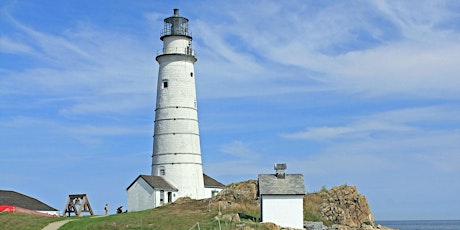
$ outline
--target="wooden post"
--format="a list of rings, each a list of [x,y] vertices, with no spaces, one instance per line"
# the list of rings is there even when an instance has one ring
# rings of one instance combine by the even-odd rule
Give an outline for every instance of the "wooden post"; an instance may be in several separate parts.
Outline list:
[[[73,195],[69,195],[69,197],[66,202],[64,215],[69,214],[73,212],[77,216],[81,216],[79,215],[83,212],[88,212],[92,215],[94,215],[90,204],[86,194],[71,194]],[[78,206],[79,205],[78,211],[76,206]]]

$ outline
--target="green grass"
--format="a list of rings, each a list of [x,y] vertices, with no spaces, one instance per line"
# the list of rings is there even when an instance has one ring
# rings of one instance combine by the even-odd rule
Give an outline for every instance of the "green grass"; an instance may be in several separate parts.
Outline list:
[[[310,193],[304,196],[304,220],[311,221],[321,221],[327,226],[331,226],[332,224],[331,222],[323,218],[321,218],[321,214],[319,208],[320,204],[324,201],[323,200],[320,195],[321,192],[326,191],[324,185],[320,192]]]
[[[137,212],[118,214],[95,218],[83,218],[77,221],[73,221],[66,224],[59,229],[63,230],[92,229],[160,229],[164,230],[173,229],[199,229],[194,225],[199,224],[200,229],[219,229],[219,223],[215,218],[218,213],[218,206],[214,203],[209,209],[208,202],[202,200],[188,200],[185,202],[180,202],[171,204],[154,209]],[[221,221],[221,229],[239,229],[242,223],[227,222]],[[258,229],[263,230],[268,228],[262,224],[244,220],[244,226],[249,226],[253,229]],[[226,210],[220,210],[222,214],[240,212],[242,210],[228,209]]]
[[[182,199],[174,203],[157,208],[138,212],[125,213],[105,216],[92,216],[49,218],[18,213],[4,213],[0,214],[0,229],[12,230],[13,229],[31,229],[29,230],[41,229],[52,222],[66,220],[74,220],[61,227],[60,230],[94,229],[176,229],[198,229],[197,222],[200,229],[219,229],[219,221],[215,219],[219,211],[219,202],[214,200],[211,204],[208,200],[198,200]],[[220,208],[221,214],[243,213],[247,215],[259,218],[258,207],[252,204],[243,202],[230,202],[220,201]],[[240,223],[220,221],[221,229],[243,229],[244,226],[250,229],[263,230],[269,229],[268,227],[260,223],[245,219]]]
[[[5,212],[0,214],[0,229],[5,230],[21,229],[26,230],[39,230],[47,225],[52,222],[58,221],[64,218],[53,218],[37,216],[32,215],[28,214],[18,213],[9,213]]]

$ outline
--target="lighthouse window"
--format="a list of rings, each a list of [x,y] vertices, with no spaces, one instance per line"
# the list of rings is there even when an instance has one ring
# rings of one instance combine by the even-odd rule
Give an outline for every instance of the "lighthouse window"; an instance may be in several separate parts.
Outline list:
[[[168,87],[168,83],[169,82],[165,81],[163,83],[163,88],[167,88]]]
[[[160,190],[160,204],[163,204],[164,202],[164,190]]]
[[[191,71],[190,76],[193,77],[193,72],[192,73]]]
[[[165,169],[162,165],[159,169],[159,174],[162,176],[166,175],[165,174]]]

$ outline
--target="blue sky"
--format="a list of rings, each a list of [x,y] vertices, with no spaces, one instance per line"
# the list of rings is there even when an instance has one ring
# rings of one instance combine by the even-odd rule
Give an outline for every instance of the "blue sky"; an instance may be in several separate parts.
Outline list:
[[[0,177],[0,189],[14,190],[37,198],[60,210],[64,208],[68,194],[86,193],[95,211],[101,213],[107,201],[113,210],[120,205],[126,206],[126,188],[140,174],[150,174],[156,81],[159,66],[154,58],[163,45],[159,38],[164,18],[172,15],[174,8],[179,8],[181,15],[190,19],[194,47],[198,59],[195,66],[204,172],[226,184],[257,178],[258,173],[273,173],[273,163],[287,163],[289,173],[303,173],[308,192],[344,184],[356,185],[359,192],[366,196],[376,219],[460,219],[460,51],[460,1],[202,1],[198,4],[192,1],[41,1],[3,0],[0,4],[0,150],[2,170]]]

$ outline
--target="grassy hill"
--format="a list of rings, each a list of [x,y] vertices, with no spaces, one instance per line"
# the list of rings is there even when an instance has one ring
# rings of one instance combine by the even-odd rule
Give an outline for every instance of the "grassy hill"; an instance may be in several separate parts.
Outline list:
[[[255,199],[257,186],[256,181],[249,181],[230,185],[222,192],[212,199],[194,200],[186,198],[182,198],[173,203],[158,208],[137,212],[125,213],[94,218],[90,216],[76,217],[69,217],[75,220],[64,225],[60,229],[64,230],[69,229],[198,229],[198,224],[200,229],[219,229],[219,223],[222,229],[270,229],[266,226],[252,220],[259,218],[259,212],[258,201]],[[39,217],[17,213],[2,213],[0,216],[0,229],[41,229],[51,222],[69,219],[68,217],[54,218]],[[241,222],[232,222],[230,217],[237,213],[245,213],[246,219],[241,218]],[[219,209],[221,214],[220,222],[216,217],[219,213]]]
[[[31,214],[15,213],[10,213],[4,212],[0,214],[0,229],[5,230],[12,230],[16,229],[29,230],[39,230],[47,225],[52,222],[62,220],[62,218],[52,218],[30,215]]]
[[[198,224],[201,229],[219,229],[219,221],[215,218],[218,214],[218,203],[208,202],[211,200],[200,200],[180,199],[174,203],[154,209],[137,212],[119,214],[98,218],[87,218],[77,221],[70,222],[62,227],[63,230],[82,229],[198,229]],[[220,220],[221,229],[238,229],[244,226],[254,229],[269,229],[262,225],[249,220],[245,220],[241,223]],[[235,213],[242,210],[227,209],[221,210],[222,215]]]
[[[68,223],[61,227],[62,230],[85,229],[187,229],[219,229],[219,225],[224,229],[257,229],[255,230],[273,229],[271,225],[262,224],[254,220],[259,220],[259,201],[257,198],[257,181],[252,180],[229,185],[221,192],[216,196],[210,199],[197,200],[193,200],[186,198],[180,198],[175,202],[158,208],[137,212],[125,213],[106,216],[99,216],[96,218],[89,216],[77,217],[69,217],[71,219],[76,220]],[[51,222],[70,219],[67,217],[53,218],[40,217],[17,213],[2,213],[0,216],[0,229],[41,229]],[[333,224],[321,215],[319,207],[323,200],[320,195],[326,191],[319,191],[321,192],[308,194],[304,198],[304,219],[312,221],[322,221],[328,225]],[[238,213],[243,214],[240,222],[231,220]],[[221,214],[219,220],[216,217]]]
[[[174,203],[157,208],[138,212],[126,213],[112,215],[95,218],[90,216],[78,217],[69,217],[75,220],[64,225],[60,229],[64,230],[79,229],[198,229],[198,224],[200,229],[219,229],[219,223],[222,229],[269,229],[268,227],[248,219],[242,219],[241,223],[232,222],[228,219],[219,221],[215,218],[219,212],[219,203],[213,203],[210,199],[202,200],[180,199]],[[41,229],[49,223],[55,221],[66,220],[66,217],[58,218],[50,218],[40,217],[17,213],[5,213],[0,215],[0,229]],[[221,212],[222,216],[230,216],[236,212],[245,213],[250,217],[253,210],[245,209],[243,204],[236,209],[227,207],[225,210],[221,201]]]

